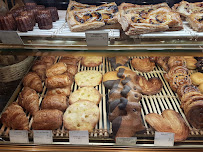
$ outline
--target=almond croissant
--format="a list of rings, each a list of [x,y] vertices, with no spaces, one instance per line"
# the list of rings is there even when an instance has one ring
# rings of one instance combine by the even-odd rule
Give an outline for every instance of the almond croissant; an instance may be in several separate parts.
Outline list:
[[[6,127],[9,127],[13,129],[22,130],[28,130],[29,126],[28,127],[29,123],[28,118],[26,116],[25,111],[24,113],[23,108],[16,103],[12,103],[6,110],[6,111],[2,113],[1,119],[2,123],[6,125]]]
[[[39,110],[39,97],[35,90],[32,89],[28,87],[25,87],[20,94],[18,98],[19,104],[20,105],[33,115]]]

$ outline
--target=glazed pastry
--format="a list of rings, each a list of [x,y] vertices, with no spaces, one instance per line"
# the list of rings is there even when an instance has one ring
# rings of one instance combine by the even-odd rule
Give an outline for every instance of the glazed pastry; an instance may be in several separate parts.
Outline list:
[[[1,121],[5,126],[11,128],[9,129],[24,130],[28,130],[29,128],[29,122],[27,117],[26,116],[25,112],[24,112],[22,107],[20,106],[15,102],[8,106],[6,110],[2,113],[1,117]]]
[[[71,131],[72,130],[86,130],[90,132],[92,132],[96,124],[98,123],[99,119],[100,113],[99,109],[95,103],[88,101],[84,100],[82,101],[78,101],[69,106],[65,112],[63,116],[63,123],[66,129]]]
[[[25,87],[29,87],[33,89],[38,92],[42,92],[43,88],[42,83],[40,77],[36,74],[38,73],[33,72],[29,72],[23,79],[23,84]]]
[[[188,75],[189,73],[188,69],[186,67],[180,66],[175,66],[171,68],[170,69],[167,74],[164,74],[164,78],[168,81],[173,78],[174,75],[178,73],[180,73]]]
[[[72,32],[86,31],[86,30],[99,28],[106,25],[112,25],[112,27],[118,23],[117,18],[118,7],[117,6],[115,2],[111,2],[113,3],[108,3],[95,7],[93,7],[87,8],[81,7],[85,9],[75,9],[71,6],[72,7],[68,7],[67,15],[66,19]],[[70,12],[70,8],[73,8],[71,11]]]
[[[49,77],[45,80],[45,84],[48,89],[61,88],[69,86],[73,83],[72,82],[69,76],[64,74],[62,75],[58,75],[50,77]]]
[[[65,111],[68,106],[67,101],[67,99],[65,95],[61,95],[61,94],[59,95],[46,95],[42,102],[41,107],[41,109],[57,109],[63,112]]]
[[[110,60],[111,66],[111,67],[115,69],[120,66],[127,66],[128,62],[129,62],[129,58],[125,56],[115,56],[117,57],[108,58],[109,62]]]
[[[203,73],[197,72],[192,74],[191,73],[190,77],[192,81],[193,84],[196,85],[201,85],[199,84],[203,83]]]
[[[47,68],[46,72],[46,76],[49,77],[50,77],[62,74],[67,71],[67,67],[65,63],[61,62],[59,62],[53,65],[48,68]]]
[[[155,63],[150,61],[149,58],[139,59],[140,58],[135,58],[133,59],[132,59],[131,63],[133,67],[134,68],[138,71],[143,72],[148,72],[152,71],[155,67]]]
[[[62,95],[69,96],[71,92],[71,85],[68,86],[63,88],[58,88],[48,89],[47,91],[47,95]]]
[[[136,81],[138,83],[142,90],[142,94],[149,95],[153,95],[159,93],[162,89],[163,85],[160,79],[156,77],[151,78],[147,80],[144,76],[137,76]]]
[[[116,80],[120,79],[117,75],[117,71],[112,71],[105,73],[103,76],[103,82],[104,86],[108,89],[112,89],[113,85]]]
[[[89,70],[91,71],[86,71],[78,72],[75,76],[75,81],[78,86],[81,87],[96,86],[100,84],[102,80],[102,74],[100,72],[93,70]]]
[[[15,18],[17,26],[17,29],[21,32],[26,32],[34,30],[33,29],[33,23],[31,19],[28,15],[23,15],[25,16],[19,16]]]
[[[189,75],[181,73],[177,73],[173,75],[173,76],[169,81],[170,86],[172,90],[176,92],[179,86],[184,85],[182,84],[186,84],[191,85],[192,83],[191,79],[190,79]]]
[[[38,76],[39,76],[42,81],[44,81],[46,78],[46,70],[47,66],[46,63],[41,60],[36,60],[32,67],[32,71],[36,72]]]
[[[35,115],[36,112],[39,111],[39,97],[36,91],[28,87],[24,87],[24,88],[20,94],[19,93],[18,101],[19,105],[26,109],[26,111],[30,112],[31,115]]]
[[[33,11],[24,11],[20,13],[20,16],[28,16],[31,22],[32,27],[31,25],[30,29],[31,27],[31,31],[32,29],[35,25],[36,24],[35,15]],[[23,26],[22,24],[21,26]],[[21,24],[21,23],[20,22],[20,24]]]
[[[141,114],[141,105],[138,103],[130,102],[124,98],[121,98],[121,102],[118,106],[120,110],[126,110],[127,114],[124,116],[119,116],[115,118],[112,122],[112,125],[113,135],[115,138],[116,140],[116,137],[130,137],[134,136],[136,132],[140,131],[145,129],[145,128],[142,123]]]
[[[62,125],[63,112],[59,110],[55,109],[45,109],[43,110],[39,110],[33,118],[32,126],[33,130],[54,130],[60,128]]]
[[[195,102],[199,101],[203,101],[203,95],[196,95],[194,96],[193,96],[188,100],[184,103],[184,105],[181,104],[181,108],[183,108],[185,112],[185,114],[187,110],[191,103],[192,104]]]
[[[189,134],[189,128],[186,124],[184,120],[180,115],[180,114],[173,110],[169,109],[166,110],[164,110],[161,115],[154,113],[147,114],[145,117],[145,119],[150,125],[153,128],[157,131],[162,132],[170,132],[175,133],[174,141],[177,142],[177,141],[181,141],[186,140]]]
[[[98,90],[93,87],[84,87],[82,88],[81,88],[77,90],[72,93],[71,94],[69,98],[69,104],[72,104],[80,100],[87,100],[92,102],[96,104],[96,105],[99,104],[99,103],[101,99],[101,95]]]
[[[81,63],[83,66],[88,67],[94,67],[99,66],[102,62],[102,56],[86,56],[88,57],[83,57]]]
[[[74,10],[87,8],[96,7],[96,5],[91,5],[79,3],[75,1],[71,0],[69,2],[69,4],[67,10],[67,12]]]
[[[179,86],[177,90],[177,93],[180,100],[181,98],[184,94],[185,94],[189,92],[199,92],[199,90],[197,86],[190,84],[191,85],[186,84],[182,84],[184,85]]]
[[[186,67],[186,61],[184,57],[175,56],[171,56],[168,60],[168,64],[169,68],[171,68],[175,66],[182,66]]]
[[[37,4],[35,3],[29,2],[31,3],[25,3],[25,6],[27,10],[30,10],[36,8]]]

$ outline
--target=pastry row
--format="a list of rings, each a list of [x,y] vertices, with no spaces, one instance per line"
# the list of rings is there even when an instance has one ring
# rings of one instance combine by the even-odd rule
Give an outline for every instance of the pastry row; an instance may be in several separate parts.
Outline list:
[[[175,4],[171,9],[166,3],[162,3],[154,5],[139,5],[128,3],[123,3],[119,6],[114,2],[104,4],[99,6],[83,4],[79,3],[75,1],[70,1],[69,5],[67,9],[67,13],[66,20],[72,32],[85,31],[90,29],[113,28],[122,28],[126,35],[136,35],[146,33],[161,31],[175,31],[183,29],[183,25],[182,23],[181,16],[184,16],[192,28],[196,31],[203,31],[202,12],[202,6],[203,2],[191,3],[184,1],[180,2],[179,4]]]

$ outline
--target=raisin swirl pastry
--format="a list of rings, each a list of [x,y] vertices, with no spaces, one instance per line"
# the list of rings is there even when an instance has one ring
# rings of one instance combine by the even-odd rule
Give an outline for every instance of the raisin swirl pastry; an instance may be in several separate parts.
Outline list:
[[[178,97],[181,99],[181,97],[185,94],[189,92],[199,92],[199,90],[197,86],[190,84],[184,84],[180,86],[179,86],[177,90]]]
[[[172,90],[176,92],[178,88],[178,87],[184,84],[190,84],[188,85],[192,84],[192,82],[189,76],[189,75],[181,73],[177,73],[173,75],[173,76],[169,81],[170,86]]]
[[[168,65],[170,69],[171,68],[174,66],[182,66],[186,67],[186,61],[184,57],[175,56],[171,56],[168,61]]]
[[[117,17],[118,8],[115,2],[112,2],[112,3],[100,5],[101,6],[87,8],[81,9],[73,9],[72,11],[68,11],[67,21],[72,32],[85,31],[89,29],[94,29],[99,28],[106,25],[115,25],[115,27],[117,22],[118,24]]]

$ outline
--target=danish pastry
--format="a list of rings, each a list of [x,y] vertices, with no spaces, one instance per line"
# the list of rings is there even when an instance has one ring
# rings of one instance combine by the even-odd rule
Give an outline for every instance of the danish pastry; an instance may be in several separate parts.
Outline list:
[[[134,68],[138,71],[143,72],[149,72],[153,70],[155,66],[155,63],[150,61],[149,58],[139,59],[140,58],[135,58],[133,59],[132,59],[131,63],[133,67]]]
[[[186,84],[182,84],[184,85],[179,86],[177,90],[178,97],[181,99],[181,97],[185,94],[189,92],[198,92],[199,90],[197,86],[190,84],[191,85]]]
[[[172,68],[174,66],[182,66],[186,67],[186,61],[184,57],[175,56],[171,56],[168,60],[168,64],[169,68]]]

